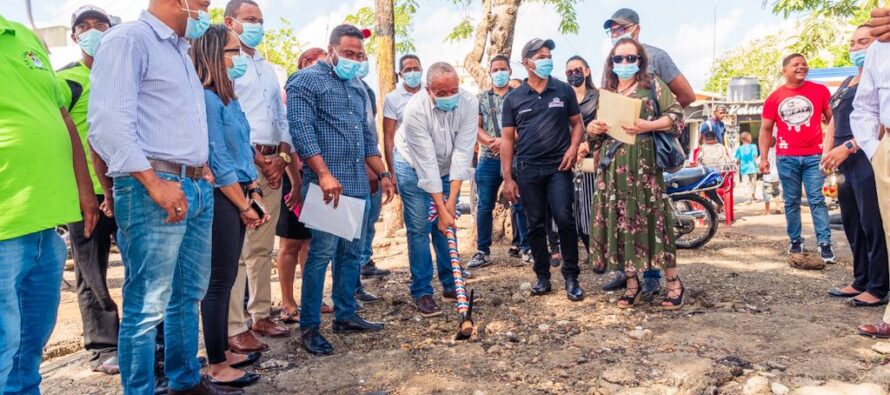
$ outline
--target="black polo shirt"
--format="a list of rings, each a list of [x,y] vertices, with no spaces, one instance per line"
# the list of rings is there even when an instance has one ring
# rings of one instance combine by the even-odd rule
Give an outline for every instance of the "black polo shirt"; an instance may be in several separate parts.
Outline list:
[[[581,112],[574,92],[570,85],[550,77],[544,91],[539,94],[529,86],[527,80],[518,88],[507,95],[504,100],[502,118],[502,127],[516,127],[518,135],[515,154],[517,161],[529,162],[536,165],[559,165],[571,143],[571,131],[569,118]]]

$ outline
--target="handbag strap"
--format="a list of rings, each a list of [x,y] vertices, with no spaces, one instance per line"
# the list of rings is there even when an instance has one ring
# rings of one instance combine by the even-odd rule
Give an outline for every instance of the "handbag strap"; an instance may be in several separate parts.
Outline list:
[[[489,114],[495,129],[496,137],[501,137],[501,132],[497,116],[497,109],[493,99],[492,94],[488,94]]]
[[[651,76],[650,83],[650,87],[649,92],[650,100],[652,100],[654,105],[656,114],[655,117],[657,119],[661,117],[661,113],[660,104],[657,97],[656,92],[658,86],[658,82],[654,75],[649,75]]]

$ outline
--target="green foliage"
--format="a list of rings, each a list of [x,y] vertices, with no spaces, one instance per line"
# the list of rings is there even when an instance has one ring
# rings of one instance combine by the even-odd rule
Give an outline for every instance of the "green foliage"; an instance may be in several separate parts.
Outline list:
[[[567,34],[577,34],[579,30],[579,25],[575,8],[577,4],[584,0],[527,0],[522,3],[541,3],[553,6],[557,13],[560,17],[559,28],[560,33]],[[476,21],[470,16],[479,12],[475,10],[471,10],[474,0],[451,0],[452,3],[461,8],[465,15],[463,19],[452,30],[445,39],[447,41],[458,41],[471,38],[475,30]]]
[[[761,39],[750,41],[722,55],[712,67],[710,75],[705,84],[705,89],[711,92],[724,94],[731,79],[735,77],[756,77],[761,84],[761,98],[765,98],[775,87],[780,77],[780,67],[781,59],[785,51],[777,36],[768,36]]]
[[[416,50],[413,39],[413,24],[412,19],[417,9],[417,0],[394,0],[394,10],[395,49],[397,53],[410,53]],[[376,49],[374,41],[375,37],[375,33],[373,28],[375,24],[376,12],[373,7],[362,7],[353,14],[348,15],[345,21],[360,28],[369,28],[372,32],[371,36],[365,43],[365,49],[367,53],[374,53]]]
[[[216,24],[223,24],[224,22],[224,9],[220,8],[211,8],[209,9],[209,13],[211,16],[211,23]]]
[[[303,49],[303,46],[298,39],[290,22],[286,18],[281,18],[282,28],[266,31],[262,44],[257,48],[263,56],[268,62],[276,64],[285,68],[288,74],[295,72],[298,66],[297,62]]]
[[[473,22],[469,16],[465,16],[452,30],[445,38],[446,41],[458,41],[468,39],[473,35],[475,28]]]
[[[542,2],[553,6],[560,18],[559,32],[565,34],[577,34],[579,30],[579,26],[575,9],[576,4],[580,3],[581,0],[542,0]]]

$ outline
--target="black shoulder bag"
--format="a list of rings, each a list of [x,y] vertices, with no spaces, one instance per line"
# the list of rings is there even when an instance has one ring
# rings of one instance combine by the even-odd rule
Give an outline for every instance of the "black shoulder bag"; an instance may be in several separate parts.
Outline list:
[[[683,148],[675,134],[664,132],[656,131],[650,133],[653,139],[655,151],[655,160],[657,168],[669,173],[674,173],[683,168],[686,158]],[[662,114],[656,93],[657,82],[654,78],[651,80],[650,97],[654,104],[656,112],[656,119],[660,118]]]

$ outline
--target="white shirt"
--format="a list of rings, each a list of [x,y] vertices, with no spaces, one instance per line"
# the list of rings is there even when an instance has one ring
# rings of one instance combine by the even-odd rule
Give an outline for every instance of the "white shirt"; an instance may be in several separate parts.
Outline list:
[[[458,106],[450,112],[445,112],[436,108],[434,103],[426,90],[420,90],[406,105],[403,113],[404,121],[396,131],[395,140],[395,147],[398,152],[416,172],[418,177],[418,187],[429,193],[443,193],[442,177],[448,175],[451,180],[470,180],[474,173],[471,165],[478,124],[478,101],[475,96],[460,89],[460,100]]]
[[[416,94],[407,91],[403,82],[397,86],[395,90],[386,95],[384,102],[383,115],[384,118],[392,119],[397,121],[396,128],[400,127],[402,123],[402,118],[405,107],[409,100]],[[419,92],[425,89],[421,86]]]
[[[850,118],[853,134],[857,143],[869,158],[872,159],[880,143],[879,139],[880,125],[890,126],[890,66],[890,43],[882,43],[875,41],[868,50],[865,63],[854,101],[854,109]]]
[[[763,175],[763,181],[772,183],[779,182],[778,172],[776,160],[776,147],[771,147],[768,153],[769,173]]]
[[[287,143],[293,148],[290,138],[286,110],[282,98],[280,86],[273,68],[257,52],[253,57],[249,57],[247,69],[244,75],[234,81],[234,90],[250,126],[250,143],[269,146],[278,146],[280,142]]]

